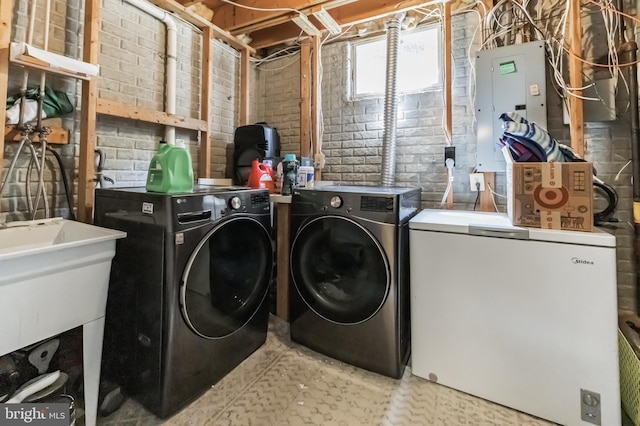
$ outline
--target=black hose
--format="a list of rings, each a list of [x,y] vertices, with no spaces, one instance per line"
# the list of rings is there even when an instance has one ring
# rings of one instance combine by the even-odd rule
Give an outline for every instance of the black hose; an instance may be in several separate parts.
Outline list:
[[[96,179],[100,188],[105,188],[104,182],[107,181],[113,183],[113,180],[109,178],[104,176],[103,172],[104,166],[106,160],[106,156],[105,152],[101,149],[97,148],[94,151],[98,158],[98,164],[96,165],[96,169],[95,173],[96,175]]]
[[[54,155],[57,161],[59,167],[61,171],[64,188],[67,201],[69,208],[69,212],[71,220],[76,220],[74,212],[74,204],[70,187],[66,170],[63,164],[61,157],[58,152],[54,150],[49,146],[47,146],[47,150]]]
[[[608,199],[608,203],[606,208],[599,212],[594,213],[594,222],[596,225],[611,221],[610,215],[614,212],[617,206],[618,201],[618,197],[617,193],[614,188],[607,184],[601,181],[594,180],[593,184],[594,188],[603,192],[607,199]]]

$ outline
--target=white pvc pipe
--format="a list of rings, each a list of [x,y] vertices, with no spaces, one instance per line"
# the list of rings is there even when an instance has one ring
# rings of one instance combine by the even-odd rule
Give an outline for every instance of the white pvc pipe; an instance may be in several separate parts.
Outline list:
[[[174,19],[169,13],[151,4],[145,0],[124,0],[128,3],[142,11],[161,21],[165,24],[167,32],[166,55],[165,112],[175,115],[176,109],[177,67],[177,27]],[[165,126],[165,141],[170,144],[175,145],[175,127],[171,126]]]
[[[43,36],[44,36],[43,46],[43,50],[48,51],[49,35],[50,20],[51,8],[51,0],[46,0],[45,5],[45,15]]]
[[[48,51],[49,37],[50,18],[51,6],[51,0],[46,0],[45,5],[44,37],[43,46],[43,50]],[[45,95],[46,73],[45,71],[42,71],[40,81],[40,86],[39,93],[41,100],[41,106],[44,99]],[[39,107],[37,114],[39,114],[38,119],[39,121],[43,110]],[[40,121],[37,122],[40,123]]]
[[[26,40],[27,44],[32,44],[35,24],[35,19],[37,3],[37,0],[31,0],[30,5],[30,9],[29,22],[27,32],[27,36]],[[19,120],[22,125],[24,103],[25,103],[24,95],[28,87],[28,83],[29,71],[26,66],[23,73],[23,79],[21,87],[22,103],[21,108],[20,118]]]
[[[37,4],[37,0],[32,0],[30,4],[30,15],[27,34],[27,44],[32,44],[35,24],[35,17]]]

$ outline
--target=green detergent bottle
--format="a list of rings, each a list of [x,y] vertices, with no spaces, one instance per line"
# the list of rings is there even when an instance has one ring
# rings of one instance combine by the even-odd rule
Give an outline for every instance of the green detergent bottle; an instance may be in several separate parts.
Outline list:
[[[166,193],[171,193],[188,192],[192,191],[194,183],[192,161],[189,151],[183,146],[172,145],[164,142],[161,142],[156,153],[150,162],[146,185],[146,190],[151,192]]]

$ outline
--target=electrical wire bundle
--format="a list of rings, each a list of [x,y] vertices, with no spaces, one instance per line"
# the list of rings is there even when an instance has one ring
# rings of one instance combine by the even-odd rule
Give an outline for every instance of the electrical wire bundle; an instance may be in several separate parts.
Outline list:
[[[604,28],[603,40],[606,46],[606,54],[592,60],[582,57],[576,58],[586,65],[583,77],[587,83],[579,87],[572,87],[566,82],[565,75],[567,66],[566,59],[571,53],[566,35],[567,31],[569,10],[571,2],[560,0],[549,2],[538,1],[532,8],[528,0],[501,0],[486,14],[482,27],[485,39],[480,48],[485,49],[537,40],[545,41],[547,57],[553,79],[554,88],[565,102],[572,96],[586,100],[597,101],[609,106],[596,91],[595,97],[582,96],[577,93],[595,87],[595,78],[602,79],[603,70],[612,80],[616,91],[618,79],[622,81],[628,93],[628,84],[620,68],[626,65],[619,62],[617,46],[624,41],[622,17],[628,18],[637,26],[638,19],[618,11],[611,0],[588,0],[582,6],[582,14],[585,18],[585,46],[595,46],[595,37],[601,37],[600,32]]]

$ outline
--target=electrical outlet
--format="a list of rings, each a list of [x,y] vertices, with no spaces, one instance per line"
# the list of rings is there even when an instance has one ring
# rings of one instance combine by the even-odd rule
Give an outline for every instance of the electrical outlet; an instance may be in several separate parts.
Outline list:
[[[445,167],[446,165],[446,160],[448,159],[452,159],[455,166],[455,146],[445,146],[444,158],[445,162]]]
[[[469,175],[470,183],[470,187],[472,192],[476,192],[478,191],[477,184],[481,185],[480,186],[480,191],[484,191],[485,189],[484,174],[482,173],[472,173]]]

